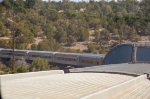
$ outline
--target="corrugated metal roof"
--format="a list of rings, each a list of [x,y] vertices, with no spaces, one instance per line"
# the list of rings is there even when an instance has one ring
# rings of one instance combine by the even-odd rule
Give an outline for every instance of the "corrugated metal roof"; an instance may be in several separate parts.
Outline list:
[[[135,85],[131,85],[131,86],[126,88],[122,90],[121,89],[121,93],[114,93],[111,97],[110,95],[109,99],[150,99],[150,93],[149,95],[150,91],[150,81],[148,79],[144,79],[146,80],[143,80],[139,82],[138,81]]]
[[[28,77],[23,76],[19,74],[9,75],[10,81],[6,76],[4,77],[0,80],[2,80],[1,86],[2,84],[2,93],[3,99],[78,99],[84,97],[88,95],[105,89],[124,82],[134,78],[135,77],[130,76],[114,74],[98,73],[78,73],[60,74],[48,75],[48,73],[45,75],[31,76],[34,74],[32,73],[27,73]],[[19,77],[13,77],[18,75],[20,75],[20,79]],[[5,77],[8,79],[6,80],[5,81]],[[16,79],[11,79],[14,78]]]
[[[65,74],[61,71],[57,70],[57,71],[34,72],[30,73],[16,74],[12,74],[0,76],[1,78],[1,84],[2,98],[5,99],[150,99],[150,93],[149,95],[150,89],[150,82],[147,78],[146,75],[142,75],[137,77],[124,75],[117,74],[99,73],[69,73]],[[121,64],[120,67],[124,65],[126,64]],[[112,67],[110,66],[103,66],[106,67]]]

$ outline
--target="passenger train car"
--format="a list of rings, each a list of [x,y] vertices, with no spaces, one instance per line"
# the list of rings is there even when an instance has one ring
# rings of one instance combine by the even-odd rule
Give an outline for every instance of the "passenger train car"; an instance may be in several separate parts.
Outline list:
[[[53,62],[55,63],[69,65],[78,66],[79,64],[79,54],[75,53],[77,54],[73,53],[61,53],[57,52],[59,53],[55,53],[54,57],[54,61]]]
[[[67,53],[57,52],[41,51],[25,50],[15,50],[15,59],[23,59],[31,61],[38,57],[46,59],[51,63],[64,65],[67,66],[76,66],[74,67],[88,66],[101,65],[103,59],[105,55],[101,54],[95,54],[97,55],[91,54],[87,54],[71,53]],[[10,58],[8,59],[12,58],[12,50],[10,49],[5,49],[1,48],[0,51],[0,58]]]
[[[98,60],[103,60],[103,59],[105,55],[100,54],[102,55],[98,55],[94,54],[96,55],[92,54],[82,54],[80,55],[79,56],[79,66],[89,66],[93,65],[94,66],[103,64],[101,63],[103,62]]]
[[[50,62],[53,62],[53,58],[54,54],[53,52],[43,51],[29,51],[28,54],[28,60],[33,60],[38,57],[46,59]]]
[[[16,59],[27,59],[28,54],[27,56],[27,54],[28,50],[15,50],[15,53],[14,54]],[[3,58],[12,58],[12,50],[10,49],[0,49],[0,57]]]

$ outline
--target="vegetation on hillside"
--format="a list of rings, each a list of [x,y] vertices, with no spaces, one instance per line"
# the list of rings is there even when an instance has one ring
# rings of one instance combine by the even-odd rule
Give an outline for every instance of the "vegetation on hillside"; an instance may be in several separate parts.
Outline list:
[[[146,35],[150,34],[149,29],[150,31],[150,0],[119,0],[116,2],[113,0],[109,2],[102,0],[99,2],[95,2],[92,0],[89,2],[72,2],[68,0],[64,0],[63,2],[45,2],[41,0],[15,0],[15,2],[12,0],[4,0],[0,4],[0,37],[7,37],[11,38],[12,34],[13,24],[14,22],[15,33],[16,41],[15,39],[17,49],[31,49],[38,50],[59,51],[63,51],[61,46],[70,46],[76,42],[80,42],[89,41],[95,45],[88,44],[89,49],[85,52],[94,52],[98,50],[98,53],[103,53],[107,49],[103,49],[110,41],[123,42],[124,40],[129,41],[136,41],[139,39],[139,35]],[[11,48],[12,43],[12,39],[6,40],[0,40],[0,47]],[[34,38],[41,38],[43,39],[39,44],[34,44],[35,40]],[[93,35],[94,39],[91,42],[89,39],[91,35],[90,30],[95,30]]]
[[[84,52],[93,53],[104,53],[108,51],[110,46],[114,46],[117,43],[126,42],[126,41],[130,42],[134,42],[139,40],[139,35],[150,35],[150,0],[116,0],[118,1],[112,0],[109,2],[106,0],[101,0],[98,2],[92,0],[88,2],[72,2],[68,0],[63,0],[63,2],[55,2],[53,1],[45,2],[41,0],[13,0],[3,0],[0,4],[0,47],[5,48],[12,48],[12,42],[11,37],[12,39],[13,28],[15,35],[15,48],[20,49],[44,50],[51,51],[82,52],[79,50],[76,51],[68,49],[63,49],[63,47],[69,47],[73,45],[77,42],[85,42],[81,44],[87,44],[87,50]],[[11,65],[7,64],[0,63],[0,74],[21,72],[36,71],[47,70],[54,69],[54,67],[50,66],[47,60],[39,58],[36,58],[31,64],[27,64],[25,60],[19,60],[15,62],[15,66],[12,71]]]
[[[1,62],[0,65],[0,75],[2,74],[17,73],[33,72],[41,71],[52,70],[60,69],[57,67],[58,66],[50,65],[47,59],[39,58],[35,58],[32,62],[31,64],[26,62],[25,60],[17,60],[15,61],[15,65],[12,69],[11,63],[11,59],[10,62],[6,62],[8,63],[10,64],[6,64]]]

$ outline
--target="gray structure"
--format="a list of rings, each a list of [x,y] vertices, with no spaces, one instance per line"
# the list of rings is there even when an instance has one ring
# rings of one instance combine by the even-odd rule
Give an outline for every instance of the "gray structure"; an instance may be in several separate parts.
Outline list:
[[[150,43],[132,43],[130,44],[124,44],[118,45],[112,48],[105,57],[103,63],[103,64],[107,65],[108,64],[113,64],[128,63],[150,63]]]
[[[144,73],[150,74],[150,64],[140,64],[142,63],[134,64],[129,64],[125,63],[127,64],[116,64],[106,65],[94,66],[90,67],[80,68],[69,69],[69,72],[74,73],[88,72],[95,73],[110,73],[123,74],[136,76],[146,74]]]

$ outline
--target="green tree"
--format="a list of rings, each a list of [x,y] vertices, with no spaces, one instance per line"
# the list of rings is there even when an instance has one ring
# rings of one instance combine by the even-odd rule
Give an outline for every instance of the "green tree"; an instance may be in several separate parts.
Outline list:
[[[62,43],[66,43],[67,39],[67,33],[61,28],[59,29],[55,32],[55,36],[54,36],[57,41],[57,42]]]
[[[4,74],[9,73],[10,70],[9,67],[8,67],[5,65],[1,63],[0,64],[0,75]]]
[[[89,30],[82,27],[81,26],[78,34],[79,38],[79,41],[85,41],[89,40],[89,34],[90,36],[89,31]]]
[[[19,12],[25,12],[25,1],[23,0],[15,0],[15,9]]]
[[[32,50],[37,50],[38,49],[36,44],[32,44],[31,47]]]
[[[30,67],[30,71],[37,71],[48,70],[50,68],[48,62],[48,60],[46,59],[39,58],[35,58],[33,61],[31,66]]]
[[[45,27],[44,30],[46,37],[49,39],[53,38],[55,34],[54,34],[56,31],[56,27],[52,25],[54,24],[52,24],[49,22],[48,22]]]
[[[58,48],[59,43],[58,45],[56,41],[56,40],[52,38],[48,40],[45,40],[39,43],[37,47],[39,51],[40,50],[46,51],[44,50],[49,51],[56,51]]]
[[[1,21],[0,24],[0,36],[4,36],[6,33],[5,27],[3,23]]]
[[[32,43],[33,41],[33,37],[34,39],[33,33],[31,32],[27,23],[28,22],[24,20],[19,22],[18,22],[15,28],[15,32],[16,38],[15,43],[16,41],[16,48],[21,49],[27,49],[28,48],[28,44]]]
[[[10,40],[0,40],[0,47],[3,48],[11,48],[11,44]]]
[[[15,70],[18,74],[19,73],[29,72],[29,66],[25,60],[17,60],[15,63]]]
[[[26,0],[26,6],[29,8],[33,8],[37,0]]]
[[[12,4],[13,0],[3,0],[2,4],[7,8],[9,9],[12,8]]]
[[[70,35],[67,40],[67,45],[69,46],[74,45],[72,44],[76,41],[75,37],[74,37]]]
[[[97,49],[97,45],[93,43],[89,43],[91,44],[88,44],[88,52],[92,53],[96,53]]]

